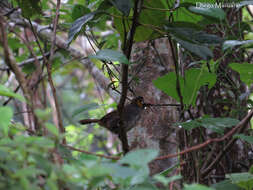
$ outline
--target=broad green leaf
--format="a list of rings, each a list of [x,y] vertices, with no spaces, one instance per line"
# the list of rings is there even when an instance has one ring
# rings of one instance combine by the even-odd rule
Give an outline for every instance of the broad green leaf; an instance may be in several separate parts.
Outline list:
[[[59,136],[59,132],[58,128],[54,125],[50,123],[46,123],[45,125],[49,132],[56,136],[57,138]]]
[[[241,2],[237,4],[237,8],[241,8],[241,7],[249,5],[253,5],[253,1],[251,0],[242,0],[244,1],[239,1]]]
[[[178,122],[180,123],[175,123],[176,126],[180,126],[187,130],[189,130],[189,131],[193,129],[201,126],[201,123],[197,120],[190,120],[192,121],[187,121],[182,123]]]
[[[35,112],[36,116],[40,118],[41,120],[45,121],[49,120],[52,116],[52,112],[51,108],[45,108],[47,109],[42,110],[44,109],[36,109]]]
[[[179,175],[168,177],[166,177],[162,175],[155,175],[154,178],[156,180],[159,182],[160,182],[164,185],[166,186],[167,185],[171,182],[177,180],[181,179],[182,177],[183,176]]]
[[[197,93],[200,87],[204,85],[209,85],[209,89],[210,88],[215,84],[216,80],[216,75],[202,69],[197,69],[193,68],[195,69],[190,69],[185,72],[185,79],[184,79],[180,76],[179,75],[179,80],[181,93],[183,97],[183,103],[187,105],[190,105],[195,106],[195,102],[197,97]],[[156,79],[157,80],[152,81],[156,88],[160,89],[168,95],[174,98],[180,103],[180,99],[177,92],[176,87],[176,76],[175,72],[170,72],[170,73]]]
[[[130,63],[124,54],[118,51],[108,49],[104,49],[99,51],[98,51],[96,55],[92,55],[88,57],[90,58],[94,58],[105,61],[110,61],[112,62],[117,61],[124,64],[130,64]]]
[[[168,24],[165,26],[166,31],[167,31],[174,36],[179,39],[182,40],[201,45],[207,44],[205,45],[217,45],[222,43],[223,41],[219,36],[207,33],[198,29],[195,25],[188,22],[180,22],[176,23]]]
[[[128,188],[128,190],[160,190],[153,185],[153,184],[148,183],[144,183],[142,184],[133,186],[133,187]]]
[[[40,1],[38,0],[20,0],[18,1],[19,7],[20,7],[22,11],[22,15],[26,18],[31,18],[33,15],[41,13]]]
[[[241,46],[243,45],[248,46],[253,45],[253,40],[246,40],[242,41],[236,40],[228,40],[223,43],[223,48],[222,46],[223,51],[224,51],[229,48],[232,48],[236,46]]]
[[[239,122],[239,120],[232,118],[202,118],[201,121],[201,125],[206,128],[218,133],[223,134],[223,133],[225,129],[226,128],[230,128],[238,124]]]
[[[124,164],[129,164],[136,167],[141,167],[145,166],[151,161],[158,155],[158,150],[152,149],[142,149],[138,150],[130,152],[123,157],[123,158],[119,160],[119,163]]]
[[[161,36],[161,34],[160,34],[153,29],[152,29],[151,25],[154,27],[158,27],[162,28],[162,27],[166,20],[166,13],[167,12],[163,11],[148,9],[142,9],[138,21],[140,24],[136,29],[135,35],[134,36],[134,40],[135,42],[139,42],[154,39]],[[122,18],[117,18],[122,15],[116,10],[115,9],[113,15],[117,15],[118,16],[114,18],[114,25],[116,29],[119,33],[121,38],[121,41],[124,41],[125,33],[125,32],[128,33],[131,27],[132,23],[131,19],[125,19],[125,28],[122,21]],[[164,9],[166,8],[162,0],[151,0],[147,1],[144,1],[143,6],[148,7],[160,9]]]
[[[89,103],[91,104],[86,104],[80,107],[75,110],[74,111],[72,115],[72,117],[74,117],[79,114],[82,113],[86,113],[90,110],[96,109],[100,107],[101,106],[96,103]]]
[[[200,184],[195,184],[187,185],[188,184],[184,185],[184,189],[182,190],[215,190],[215,189],[208,187],[205,186]]]
[[[99,12],[91,12],[79,18],[74,22],[69,30],[68,37],[68,42],[66,43],[70,44],[75,36],[79,33],[83,26],[88,22],[93,19],[93,17]]]
[[[8,88],[3,85],[0,84],[0,96],[5,96],[18,99],[19,100],[25,102],[25,98],[19,94],[15,93]]]
[[[243,134],[237,134],[232,137],[234,138],[238,138],[251,144],[253,144],[253,136],[247,136]]]
[[[197,6],[191,6],[187,8],[191,11],[191,12],[199,14],[205,16],[211,17],[215,19],[224,20],[226,16],[225,12],[220,8],[206,8],[198,7],[198,5],[200,6],[200,4],[199,4],[196,3]]]
[[[91,12],[90,9],[80,4],[75,4],[73,8],[72,7],[72,11],[71,16],[74,21],[83,16],[84,15],[89,14]]]
[[[111,0],[110,2],[120,11],[124,14],[122,15],[128,16],[130,12],[131,7],[132,9],[132,4],[131,0]]]
[[[228,65],[234,70],[237,71],[240,75],[240,79],[246,84],[250,86],[253,82],[253,64],[247,63],[240,64],[238,63],[232,63]]]
[[[242,188],[247,189],[252,189],[253,187],[253,175],[247,172],[243,172],[245,173],[240,173],[226,174],[226,178],[229,178],[232,182],[232,183],[237,185]]]
[[[13,112],[11,108],[9,107],[0,107],[0,128],[6,137],[8,134],[10,121],[11,121],[13,114]]]
[[[213,57],[213,53],[212,52],[208,47],[204,45],[200,45],[193,43],[182,40],[176,37],[173,38],[186,49],[191,52],[205,60],[209,60]]]
[[[117,183],[121,182],[120,181],[132,178],[136,173],[136,172],[137,171],[132,168],[123,166],[118,163],[105,163],[107,164],[102,164],[106,167],[112,168],[111,169],[112,171],[111,176],[112,176],[114,181]]]
[[[239,120],[232,118],[202,118],[198,119],[181,123],[177,123],[176,125],[181,126],[185,129],[187,130],[191,130],[198,127],[205,127],[205,128],[221,134],[224,132],[225,128],[230,128],[238,124],[239,122]]]
[[[241,189],[237,186],[238,185],[232,184],[230,180],[225,180],[223,181],[222,181],[218,183],[212,185],[211,187],[212,187],[216,190],[227,190],[225,189],[232,190],[243,190]]]
[[[23,176],[30,177],[43,174],[44,175],[46,174],[43,170],[36,168],[33,166],[27,166],[29,167],[22,168],[17,171],[16,171],[14,175],[18,177],[19,177]]]

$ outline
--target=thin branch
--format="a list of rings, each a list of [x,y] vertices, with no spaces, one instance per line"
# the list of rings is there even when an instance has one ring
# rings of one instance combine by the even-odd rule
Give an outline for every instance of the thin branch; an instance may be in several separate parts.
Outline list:
[[[27,80],[25,79],[25,75],[23,74],[21,70],[16,63],[13,55],[8,45],[7,38],[6,28],[4,24],[4,20],[3,16],[0,15],[0,20],[1,40],[3,47],[4,51],[5,63],[8,65],[15,75],[17,80],[19,83],[21,87],[25,97],[28,103],[30,99],[29,89],[27,87]]]
[[[53,25],[53,33],[51,43],[52,41],[51,45],[49,61],[46,64],[48,75],[48,81],[50,85],[50,87],[52,91],[53,96],[55,104],[56,111],[58,124],[58,128],[60,132],[60,133],[64,134],[65,132],[65,128],[64,128],[62,120],[60,111],[60,107],[58,101],[55,87],[53,82],[52,75],[51,70],[52,72],[52,62],[53,60],[54,50],[56,42],[56,33],[57,25],[59,18],[59,13],[61,1],[59,0],[57,0],[56,10],[55,17]],[[67,143],[66,142],[66,140],[64,137],[63,139],[63,144]]]
[[[30,58],[26,60],[16,64],[20,67],[22,67],[29,64],[33,63],[35,60],[36,59],[39,61],[43,60],[43,56],[38,56],[35,58]],[[4,68],[0,68],[1,71],[7,71],[11,69],[7,67],[2,67]],[[46,55],[45,56],[48,58],[50,53],[48,52],[44,54]]]
[[[123,64],[122,67],[122,76],[121,81],[122,87],[122,91],[121,95],[120,100],[117,107],[120,118],[120,128],[119,137],[121,140],[124,153],[126,153],[129,151],[129,147],[126,132],[124,126],[123,120],[122,118],[125,101],[127,96],[128,86],[128,66],[127,64]],[[134,9],[133,20],[131,28],[128,35],[127,34],[128,40],[127,38],[125,44],[124,42],[123,52],[129,60],[130,59],[133,42],[136,29],[138,25],[138,19],[141,11],[142,3],[143,5],[143,0],[136,0],[135,3]]]
[[[187,149],[182,151],[178,153],[170,154],[156,158],[155,160],[162,160],[174,157],[188,153],[193,151],[198,150],[206,146],[211,143],[215,142],[219,142],[223,141],[228,138],[232,136],[239,128],[243,128],[247,126],[247,124],[250,120],[253,115],[253,110],[251,110],[244,118],[244,119],[239,122],[233,129],[226,133],[223,137],[219,138],[210,139],[206,141],[205,142],[191,147],[192,148],[187,148]],[[202,175],[205,175],[212,168],[211,166],[215,165],[219,159],[217,159],[211,164],[210,164],[208,168],[202,172]],[[223,149],[226,150],[227,150],[228,147],[230,147],[229,144]],[[223,154],[220,156],[220,153],[217,157],[217,158],[221,157]],[[232,139],[233,141],[235,140],[233,139]],[[222,153],[224,152],[223,150]]]
[[[70,149],[71,150],[81,152],[86,154],[93,155],[99,157],[106,158],[107,159],[118,160],[122,157],[110,156],[105,155],[101,154],[98,154],[91,152],[79,149],[68,145],[62,145]]]
[[[182,112],[184,108],[183,97],[181,91],[179,77],[179,71],[178,64],[176,56],[175,48],[173,44],[172,40],[170,37],[169,42],[171,47],[173,59],[174,67],[175,65],[176,79],[176,87],[177,93],[179,97],[181,106],[181,110]]]

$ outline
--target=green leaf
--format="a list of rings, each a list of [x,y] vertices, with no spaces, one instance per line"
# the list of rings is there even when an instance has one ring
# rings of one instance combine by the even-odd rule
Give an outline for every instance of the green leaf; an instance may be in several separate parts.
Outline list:
[[[253,1],[251,0],[242,0],[244,1],[240,1],[240,4],[239,2],[237,8],[241,8],[241,7],[249,5],[253,5]]]
[[[37,117],[38,117],[42,120],[45,121],[49,120],[52,116],[52,112],[51,108],[47,108],[45,109],[35,109],[35,113]]]
[[[238,138],[251,144],[253,144],[253,137],[251,136],[247,136],[243,134],[237,134],[232,137],[234,138]]]
[[[232,182],[232,183],[237,185],[242,188],[247,189],[252,189],[253,187],[253,175],[247,172],[243,172],[245,173],[240,173],[226,174],[226,178],[229,178]]]
[[[211,17],[215,19],[224,20],[226,16],[225,12],[220,8],[203,8],[195,6],[189,6],[188,8],[191,12],[199,14],[205,16]],[[197,6],[197,3],[196,4]]]
[[[91,12],[90,9],[80,4],[75,4],[73,8],[72,9],[71,16],[73,20],[76,20],[84,15],[89,13]]]
[[[41,13],[40,0],[20,0],[18,1],[19,7],[20,7],[22,11],[22,15],[26,18],[31,18],[33,15]]]
[[[145,183],[137,185],[136,185],[127,189],[131,190],[158,190],[158,188],[157,188],[153,185],[149,183]]]
[[[198,127],[204,127],[208,129],[218,133],[223,134],[225,128],[229,128],[234,126],[238,124],[239,122],[239,120],[232,118],[201,118],[199,119],[190,121],[181,123],[177,123],[176,125],[181,126],[185,129],[187,130],[191,130]]]
[[[134,36],[134,40],[135,42],[139,42],[154,39],[159,37],[162,35],[155,31],[149,26],[142,26],[145,25],[149,25],[152,24],[152,26],[157,27],[162,27],[166,20],[166,12],[164,11],[146,9],[142,9],[139,18],[138,22],[144,25],[139,25],[137,26],[136,31]],[[114,20],[114,25],[116,29],[120,35],[121,39],[121,41],[124,41],[125,33],[125,32],[129,32],[132,23],[131,19],[125,19],[125,28],[122,21],[122,18],[115,17]],[[144,1],[143,6],[163,9],[167,9],[162,1],[163,0],[150,0],[148,1]],[[121,14],[116,10],[115,9],[113,15],[121,16]]]
[[[207,187],[203,185],[199,184],[195,184],[187,185],[188,184],[185,185],[183,190],[215,190],[213,188]]]
[[[120,11],[124,14],[122,15],[128,16],[130,12],[131,7],[132,9],[132,4],[130,0],[111,0],[110,2]]]
[[[228,65],[234,70],[237,71],[240,75],[240,79],[246,84],[250,86],[253,82],[253,64],[247,63],[240,64],[238,63],[232,63]]]
[[[236,46],[241,46],[243,45],[248,46],[253,45],[253,40],[246,40],[242,41],[236,40],[228,40],[223,43],[223,48],[222,46],[223,51],[224,51],[229,48],[232,48]]]
[[[90,13],[89,13],[79,18],[74,22],[69,30],[68,36],[68,40],[67,43],[70,44],[75,36],[77,35],[85,24],[94,18],[94,16],[99,12],[92,12]]]
[[[0,96],[5,96],[18,99],[19,100],[25,102],[25,98],[19,94],[15,93],[8,88],[3,85],[0,84]]]
[[[166,177],[162,175],[155,175],[154,178],[156,180],[159,182],[160,182],[165,186],[172,182],[173,181],[181,179],[182,177],[183,176],[179,175],[168,177]]]
[[[128,164],[136,167],[140,167],[145,166],[156,157],[157,157],[158,153],[158,150],[152,149],[141,149],[139,150],[133,151],[127,154],[121,159],[120,158],[119,163],[124,164]]]
[[[215,190],[228,190],[226,189],[233,190],[241,190],[237,185],[233,184],[232,184],[230,180],[225,180],[223,181],[222,181],[218,183],[212,185],[211,187],[215,188]]]
[[[9,107],[0,107],[0,128],[6,137],[8,135],[9,127],[9,125],[11,121],[13,114],[13,112],[11,108]]]
[[[124,64],[130,64],[130,63],[124,54],[118,51],[108,49],[105,49],[98,51],[96,55],[92,55],[88,57],[90,58],[94,58],[104,61],[109,61],[114,62],[112,61],[117,61]]]
[[[232,118],[202,118],[201,121],[201,125],[206,128],[218,133],[223,134],[223,133],[225,129],[226,128],[230,128],[238,124],[239,122],[239,120]]]
[[[45,125],[49,132],[56,136],[57,138],[59,136],[59,132],[58,128],[54,125],[50,123],[46,123]]]
[[[188,22],[178,22],[176,23],[170,23],[165,26],[166,31],[167,31],[174,36],[182,40],[201,45],[217,45],[222,43],[223,41],[219,36],[211,34],[209,34],[203,31],[199,30],[198,29],[195,25]]]
[[[34,166],[27,166],[29,167],[22,168],[17,171],[16,171],[14,175],[17,177],[25,176],[28,177],[32,177],[34,176],[43,174],[44,175],[46,174],[43,170],[35,168]]]
[[[82,106],[75,110],[74,111],[72,115],[72,117],[74,117],[79,114],[82,113],[86,113],[90,110],[92,110],[96,109],[100,107],[101,106],[96,103],[89,103],[91,104],[86,104]]]
[[[196,96],[197,98],[197,93],[200,87],[204,85],[209,85],[209,89],[210,88],[215,84],[216,80],[216,75],[202,69],[197,69],[193,68],[195,69],[190,69],[185,72],[185,79],[184,79],[180,76],[179,75],[179,80],[181,93],[183,97],[183,103],[187,105],[190,105],[195,106]],[[156,88],[160,89],[168,95],[174,98],[180,103],[180,99],[177,92],[176,87],[176,76],[175,72],[170,72],[170,73],[156,79],[157,80],[152,81]]]
[[[212,52],[207,46],[203,45],[199,45],[189,42],[182,40],[176,37],[173,38],[186,49],[190,52],[191,52],[205,60],[209,60],[213,57],[213,53]]]

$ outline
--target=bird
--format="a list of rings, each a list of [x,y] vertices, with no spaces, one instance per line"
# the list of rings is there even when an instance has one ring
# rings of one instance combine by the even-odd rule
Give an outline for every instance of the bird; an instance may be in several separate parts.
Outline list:
[[[123,126],[124,126],[126,132],[130,131],[134,126],[135,128],[137,121],[141,118],[141,114],[145,107],[144,98],[140,96],[139,96],[135,98],[132,101],[124,107],[122,115]],[[113,133],[119,135],[120,133],[120,116],[118,112],[118,110],[113,110],[115,111],[110,112],[104,116],[100,119],[84,119],[79,121],[80,124],[84,124],[97,123],[101,126],[107,129]]]

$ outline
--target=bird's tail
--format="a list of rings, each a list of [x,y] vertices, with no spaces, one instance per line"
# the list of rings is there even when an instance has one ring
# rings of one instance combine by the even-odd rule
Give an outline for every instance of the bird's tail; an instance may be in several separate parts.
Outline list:
[[[84,119],[79,121],[80,124],[84,124],[97,123],[101,120],[99,119]]]

